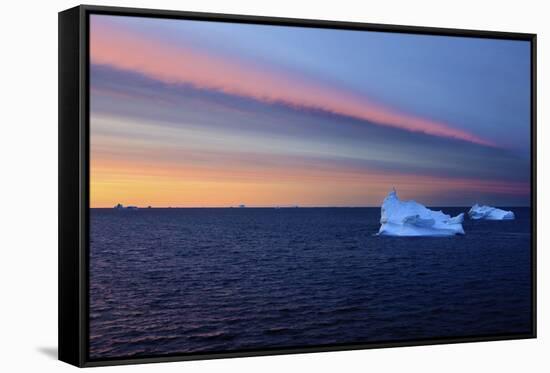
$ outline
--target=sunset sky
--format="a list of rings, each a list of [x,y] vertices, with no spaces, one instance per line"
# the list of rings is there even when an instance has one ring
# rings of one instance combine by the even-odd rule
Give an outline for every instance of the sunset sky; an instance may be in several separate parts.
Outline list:
[[[391,187],[396,187],[401,197],[434,206],[489,204],[500,206],[530,205],[530,44],[525,41],[515,41],[210,22],[114,16],[92,15],[90,22],[90,59],[91,207],[111,207],[117,204],[164,207],[288,206],[378,206]]]

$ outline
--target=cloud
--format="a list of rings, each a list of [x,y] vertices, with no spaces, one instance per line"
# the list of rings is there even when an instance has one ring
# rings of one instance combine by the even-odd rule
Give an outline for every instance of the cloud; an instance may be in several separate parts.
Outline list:
[[[509,150],[484,146],[454,139],[435,137],[420,133],[412,133],[401,129],[376,125],[367,121],[317,110],[310,110],[277,103],[268,103],[205,89],[198,89],[188,85],[163,83],[136,73],[113,69],[109,67],[92,65],[91,71],[92,85],[91,109],[93,113],[126,119],[132,125],[128,128],[119,123],[117,127],[127,139],[136,136],[152,141],[157,138],[164,144],[183,144],[187,147],[199,144],[204,147],[229,148],[233,150],[252,148],[268,152],[278,152],[300,156],[304,154],[317,154],[329,157],[366,159],[378,162],[384,167],[412,173],[506,180],[529,180],[529,167],[526,161]],[[141,123],[148,123],[152,126],[138,132]],[[95,128],[97,134],[104,129]],[[194,140],[188,141],[190,135]]]
[[[376,124],[439,137],[450,138],[488,146],[496,146],[492,142],[442,122],[405,113],[393,108],[374,102],[370,99],[339,87],[331,86],[314,80],[273,69],[266,65],[261,65],[231,57],[218,55],[186,45],[184,41],[169,44],[157,39],[135,34],[122,26],[94,16],[91,20],[90,47],[90,56],[92,64],[101,64],[139,73],[166,83],[187,83],[195,87],[253,99],[270,103],[279,103],[311,110],[317,110],[344,115],[376,123]]]

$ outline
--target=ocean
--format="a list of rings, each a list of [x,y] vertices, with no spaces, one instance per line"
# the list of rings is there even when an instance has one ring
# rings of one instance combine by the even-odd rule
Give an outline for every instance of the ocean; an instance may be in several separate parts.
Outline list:
[[[531,225],[529,208],[512,208],[516,215],[514,221],[472,221],[466,218],[464,223],[465,235],[445,238],[407,238],[374,236],[379,228],[380,208],[187,208],[153,209],[134,210],[90,209],[89,328],[89,351],[91,359],[314,346],[449,337],[528,333],[531,325]],[[452,207],[442,211],[455,215],[469,209]]]

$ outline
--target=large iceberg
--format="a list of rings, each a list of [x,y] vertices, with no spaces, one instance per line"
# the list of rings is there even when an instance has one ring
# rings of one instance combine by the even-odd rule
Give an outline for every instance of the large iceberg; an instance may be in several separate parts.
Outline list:
[[[470,219],[475,220],[485,219],[486,220],[511,220],[515,219],[515,214],[511,211],[507,211],[493,207],[482,205],[475,204],[468,212]]]
[[[433,236],[437,237],[446,236],[453,236],[457,234],[464,234],[462,223],[464,219],[464,214],[462,213],[454,217],[443,213],[442,211],[433,211],[414,201],[400,201],[394,188],[384,200],[381,209],[380,229],[377,235],[394,236]]]

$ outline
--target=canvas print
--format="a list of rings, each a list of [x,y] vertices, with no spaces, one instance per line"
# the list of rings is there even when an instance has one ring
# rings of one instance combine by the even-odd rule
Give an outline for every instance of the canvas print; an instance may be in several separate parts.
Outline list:
[[[279,349],[531,333],[531,68],[529,41],[432,35],[91,14],[89,33],[90,230],[89,242],[89,359],[103,359]]]

